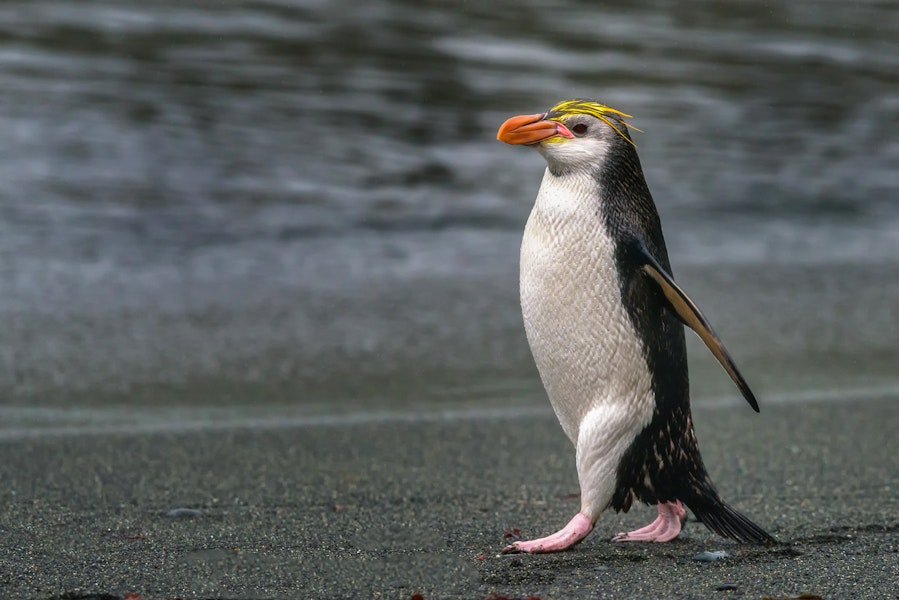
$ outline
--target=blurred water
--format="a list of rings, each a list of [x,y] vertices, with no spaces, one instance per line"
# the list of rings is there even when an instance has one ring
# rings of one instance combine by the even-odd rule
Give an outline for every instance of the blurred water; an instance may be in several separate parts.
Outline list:
[[[244,402],[247,397],[293,402],[419,401],[423,396],[448,401],[497,393],[489,381],[534,382],[515,304],[517,243],[544,166],[538,155],[494,142],[496,127],[511,114],[541,111],[564,97],[596,97],[635,116],[643,166],[662,214],[675,267],[733,345],[773,388],[805,384],[832,371],[891,380],[895,375],[899,220],[899,11],[892,2],[697,2],[682,5],[652,0],[631,3],[258,1],[174,2],[28,0],[0,4],[0,294],[0,402]],[[777,379],[781,358],[811,357]],[[783,353],[772,360],[768,346],[774,340]]]

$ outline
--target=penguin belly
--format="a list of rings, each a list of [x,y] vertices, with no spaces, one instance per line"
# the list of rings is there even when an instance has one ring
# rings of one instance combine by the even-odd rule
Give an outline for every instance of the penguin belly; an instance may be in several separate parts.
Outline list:
[[[606,231],[595,192],[589,195],[579,191],[580,185],[567,185],[547,171],[528,221],[521,246],[520,296],[526,335],[542,381],[563,430],[576,447],[578,473],[581,485],[583,510],[594,518],[610,504],[618,469],[623,454],[652,419],[655,404],[651,375],[640,340],[623,303],[613,237]]]

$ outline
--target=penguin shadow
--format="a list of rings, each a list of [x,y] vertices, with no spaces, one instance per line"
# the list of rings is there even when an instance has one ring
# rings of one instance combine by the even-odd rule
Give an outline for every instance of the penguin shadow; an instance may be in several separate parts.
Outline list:
[[[802,556],[832,549],[839,552],[838,547],[853,545],[868,546],[866,538],[881,536],[894,537],[899,530],[899,523],[835,527],[779,539],[776,544],[764,545],[741,544],[721,538],[690,534],[687,528],[678,539],[664,543],[642,542],[613,542],[609,539],[594,538],[565,551],[548,554],[514,554],[498,555],[482,564],[481,577],[483,583],[491,585],[546,585],[576,573],[580,577],[592,572],[609,571],[624,571],[643,565],[651,567],[656,563],[663,567],[666,563],[697,564],[704,562],[718,562],[732,566],[770,563],[774,561],[792,560]],[[693,518],[691,525],[699,532],[700,523]],[[720,560],[703,558],[721,552]],[[870,547],[870,552],[877,554],[878,549]]]
[[[654,563],[661,567],[673,563],[683,565],[716,562],[733,566],[769,563],[773,560],[791,560],[804,555],[803,546],[844,543],[852,539],[848,534],[820,534],[802,538],[779,540],[774,544],[742,544],[721,538],[698,535],[692,537],[686,528],[683,535],[666,543],[642,542],[612,542],[610,533],[609,539],[593,538],[564,551],[546,554],[509,554],[497,555],[481,565],[481,582],[488,585],[547,585],[574,575],[582,577],[594,572],[599,575],[601,571],[622,572],[641,566],[652,568]],[[720,560],[700,558],[722,552]],[[694,519],[691,523],[698,534],[702,524]]]

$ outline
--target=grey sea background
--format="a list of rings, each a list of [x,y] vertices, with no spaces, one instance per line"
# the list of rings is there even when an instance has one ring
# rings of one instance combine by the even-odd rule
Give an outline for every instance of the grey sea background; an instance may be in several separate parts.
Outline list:
[[[639,152],[663,222],[676,278],[709,317],[765,407],[878,402],[899,396],[899,10],[892,1],[662,2],[253,1],[180,2],[28,0],[0,3],[0,441],[10,452],[3,502],[29,497],[28,453],[14,450],[49,440],[194,432],[267,431],[404,423],[449,423],[550,415],[524,336],[517,297],[519,239],[544,169],[539,154],[495,141],[496,128],[511,115],[544,111],[563,98],[593,97],[632,115]],[[748,431],[754,417],[700,341],[689,337],[694,405],[742,413]],[[825,420],[824,438],[842,426]],[[897,450],[895,434],[883,440]]]

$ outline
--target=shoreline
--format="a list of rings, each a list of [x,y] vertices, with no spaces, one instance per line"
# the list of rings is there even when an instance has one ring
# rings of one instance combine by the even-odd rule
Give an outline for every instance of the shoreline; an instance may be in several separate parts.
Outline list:
[[[125,436],[146,435],[180,435],[226,431],[257,431],[327,427],[345,427],[374,425],[444,423],[551,418],[553,413],[549,403],[538,398],[544,392],[532,382],[531,389],[521,385],[517,388],[529,400],[510,403],[495,400],[429,404],[426,408],[401,406],[372,409],[345,406],[335,411],[302,405],[234,406],[204,405],[138,408],[125,404],[88,408],[39,407],[15,405],[0,405],[0,442],[32,439],[108,435],[115,429]],[[764,407],[815,404],[833,404],[871,402],[899,396],[899,385],[883,384],[823,390],[801,390],[766,394],[762,400]],[[694,411],[735,409],[742,405],[738,394],[694,398],[691,403]]]

